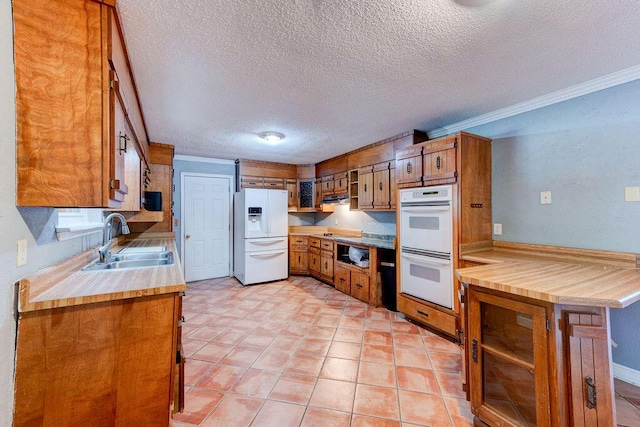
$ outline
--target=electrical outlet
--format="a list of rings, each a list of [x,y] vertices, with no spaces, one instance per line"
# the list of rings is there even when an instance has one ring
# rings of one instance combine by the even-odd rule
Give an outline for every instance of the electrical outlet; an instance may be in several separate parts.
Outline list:
[[[540,203],[543,204],[551,204],[552,202],[552,200],[551,191],[542,191],[540,194]]]
[[[17,249],[16,266],[22,266],[26,264],[27,262],[27,239],[22,239],[17,241]]]
[[[338,224],[338,219],[335,219],[334,222],[337,227]]]
[[[493,234],[496,235],[502,235],[502,224],[500,223],[494,223],[493,227]]]
[[[637,187],[625,187],[625,202],[640,202],[640,187],[635,186]]]

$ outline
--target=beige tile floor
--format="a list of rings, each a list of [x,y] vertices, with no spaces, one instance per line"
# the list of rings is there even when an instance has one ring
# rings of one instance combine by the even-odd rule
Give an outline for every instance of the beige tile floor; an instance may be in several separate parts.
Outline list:
[[[291,276],[290,280],[243,288],[233,277],[189,283],[184,305],[183,343],[187,358],[185,412],[174,416],[176,426],[348,426],[358,427],[371,426],[472,426],[472,416],[460,386],[461,355],[456,345],[381,308],[374,309],[312,278]],[[616,391],[624,390],[629,397],[618,395],[625,414],[618,413],[619,425],[640,426],[638,388],[622,387],[616,381]]]

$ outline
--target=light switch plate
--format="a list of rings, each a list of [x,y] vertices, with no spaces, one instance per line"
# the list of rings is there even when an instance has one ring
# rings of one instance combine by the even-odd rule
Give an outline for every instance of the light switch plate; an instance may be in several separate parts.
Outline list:
[[[494,226],[493,234],[496,235],[502,235],[502,224],[500,223],[494,223],[493,228]]]
[[[27,239],[21,239],[17,241],[17,249],[16,266],[22,266],[26,264],[27,260]]]
[[[640,187],[635,186],[637,187],[625,187],[625,202],[640,202]]]
[[[540,203],[543,204],[551,204],[551,191],[542,191],[540,194]]]

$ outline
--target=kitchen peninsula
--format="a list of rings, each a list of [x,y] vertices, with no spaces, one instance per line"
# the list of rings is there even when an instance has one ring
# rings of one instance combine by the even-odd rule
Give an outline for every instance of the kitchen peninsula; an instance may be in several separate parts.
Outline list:
[[[464,285],[465,343],[468,382],[472,411],[478,419],[490,425],[584,425],[595,426],[616,425],[611,362],[610,309],[627,307],[640,299],[640,272],[637,254],[499,242],[484,248],[461,248],[462,258],[469,267],[457,270],[456,275]]]

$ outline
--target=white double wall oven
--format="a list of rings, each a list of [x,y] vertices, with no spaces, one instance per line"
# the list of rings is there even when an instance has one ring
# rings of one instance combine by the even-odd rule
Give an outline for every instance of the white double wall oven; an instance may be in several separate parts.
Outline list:
[[[399,223],[399,234],[401,281],[401,292],[408,295],[433,303],[448,309],[453,309],[454,292],[453,281],[453,263],[452,258],[453,236],[452,185],[422,187],[399,190],[400,215],[398,219]]]

